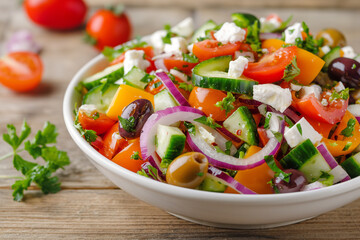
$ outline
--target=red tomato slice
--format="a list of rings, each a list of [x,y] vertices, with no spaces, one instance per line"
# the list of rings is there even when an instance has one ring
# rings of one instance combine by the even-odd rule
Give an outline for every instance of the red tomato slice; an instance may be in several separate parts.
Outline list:
[[[103,146],[99,151],[100,153],[109,159],[111,159],[122,149],[128,144],[127,140],[123,138],[119,135],[119,124],[117,121],[117,123],[113,125],[109,131],[107,131],[103,138]]]
[[[192,50],[194,55],[199,58],[200,61],[202,61],[215,57],[229,55],[234,55],[235,51],[237,51],[241,49],[241,47],[242,43],[238,42],[236,43],[232,43],[222,44],[218,41],[214,40],[203,40],[205,41],[198,42],[193,45],[193,50]]]
[[[95,131],[98,135],[102,134],[106,132],[114,125],[115,121],[110,118],[105,114],[103,113],[96,112],[92,113],[89,117],[87,114],[80,110],[78,114],[78,120],[82,127],[87,130],[91,130]]]
[[[244,70],[243,74],[247,77],[255,80],[261,83],[271,83],[279,81],[283,78],[285,69],[292,61],[296,54],[296,46],[290,46],[292,47],[281,48],[274,52],[266,55],[257,62],[248,64],[248,68]]]
[[[192,74],[192,70],[197,64],[198,63],[193,63],[187,62],[181,59],[175,57],[171,57],[169,58],[165,58],[164,60],[164,64],[165,66],[168,70],[176,68],[188,75],[190,75]]]
[[[21,92],[29,91],[33,89],[38,86],[42,78],[43,69],[43,65],[41,59],[37,54],[29,52],[14,52],[0,58],[0,83],[9,88],[16,91]]]
[[[341,121],[341,120],[345,114],[348,104],[348,100],[339,99],[329,102],[328,106],[323,106],[320,101],[316,98],[314,94],[309,95],[300,99],[297,98],[293,91],[293,101],[292,105],[303,115],[314,120],[325,123],[334,124]],[[322,95],[326,100],[326,91]]]

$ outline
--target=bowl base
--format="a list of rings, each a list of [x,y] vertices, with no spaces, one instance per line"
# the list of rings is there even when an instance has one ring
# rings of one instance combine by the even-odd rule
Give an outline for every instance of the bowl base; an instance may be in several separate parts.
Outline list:
[[[187,217],[169,212],[168,213],[174,216],[184,220],[202,225],[213,227],[221,228],[236,229],[263,229],[279,227],[293,224],[308,220],[312,218],[317,217],[315,216],[311,217],[293,221],[282,222],[273,224],[248,224],[250,225],[244,224],[230,224],[222,223],[210,222],[197,219],[193,218]]]

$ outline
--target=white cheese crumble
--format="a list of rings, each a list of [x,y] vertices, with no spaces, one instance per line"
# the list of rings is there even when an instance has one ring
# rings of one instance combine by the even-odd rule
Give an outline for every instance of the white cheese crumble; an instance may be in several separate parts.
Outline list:
[[[326,107],[326,105],[327,107],[329,103],[328,102],[324,97],[321,101],[321,104]]]
[[[187,75],[182,72],[179,71],[174,69],[170,69],[170,74],[174,75],[176,77],[180,78],[182,81],[187,82],[188,80],[188,79]]]
[[[205,141],[206,142],[210,145],[215,142],[215,138],[211,133],[201,126],[199,126],[198,129],[201,136]]]
[[[180,54],[185,53],[188,51],[187,46],[187,42],[185,38],[181,37],[172,37],[171,40],[171,44],[165,44],[164,48],[164,52],[167,53],[171,53],[175,55],[182,55]]]
[[[281,112],[284,112],[291,104],[292,100],[292,96],[289,88],[284,89],[277,85],[273,84],[261,84],[257,85],[253,85],[253,99],[261,102],[271,106],[277,110]]]
[[[236,60],[232,61],[230,61],[229,65],[228,76],[234,78],[239,78],[242,74],[245,68],[246,69],[248,66],[248,62],[249,62],[247,58],[242,56],[239,56]]]
[[[305,97],[311,95],[309,94],[314,94],[317,99],[320,100],[320,97],[322,90],[320,86],[315,84],[313,84],[309,86],[303,86],[302,89],[302,96]]]
[[[295,84],[291,83],[290,82],[290,86],[292,90],[296,91],[300,91],[302,88],[302,86],[300,85]]]
[[[216,39],[224,44],[229,43],[241,42],[244,41],[246,35],[246,31],[243,29],[237,26],[235,23],[225,22],[222,26],[214,35],[214,36]]]
[[[144,51],[142,50],[129,50],[125,52],[124,65],[124,74],[126,74],[134,67],[136,67],[142,70],[146,70],[146,68],[150,66],[150,62],[144,59]]]
[[[190,37],[194,31],[194,22],[192,18],[190,17],[188,17],[183,20],[171,29],[171,31],[181,36],[188,37]]]
[[[286,28],[285,33],[285,43],[290,44],[295,44],[295,40],[298,38],[301,38],[299,39],[303,40],[301,33],[303,30],[301,24],[302,23],[296,23]]]
[[[88,116],[90,116],[97,111],[97,109],[95,105],[91,104],[84,104],[80,106],[79,111]]]
[[[241,56],[245,57],[247,58],[249,62],[255,62],[255,58],[253,53],[252,52],[242,51],[235,51],[235,59],[236,59]]]
[[[346,46],[340,49],[344,52],[344,56],[342,57],[350,58],[354,58],[356,57],[356,53],[355,53],[353,48],[350,46]]]
[[[279,114],[272,112],[267,112],[265,116],[267,119],[271,113],[271,115],[269,121],[269,129],[266,130],[267,136],[270,138],[274,137],[273,131],[274,132],[279,132],[280,130],[280,118],[284,118],[279,115]]]
[[[187,46],[188,51],[191,53],[193,53],[193,48],[194,44],[191,44]]]
[[[154,52],[155,54],[159,54],[159,53],[163,52],[164,44],[162,38],[166,36],[166,31],[164,30],[160,30],[155,32],[150,36],[150,39],[149,44],[154,47]]]
[[[330,49],[331,50],[329,46],[325,45],[326,46],[321,47],[321,51],[325,54],[324,55],[328,53],[329,51],[330,53]]]
[[[260,104],[262,105],[258,106],[259,113],[264,116],[265,116],[267,112],[267,108],[266,104]]]
[[[339,82],[338,83],[334,88],[335,91],[340,92],[343,90],[345,90],[345,87],[341,81]]]
[[[322,137],[322,135],[317,132],[310,124],[305,118],[302,118],[290,128],[286,130],[284,136],[287,142],[291,148],[293,148],[307,139],[311,139],[309,140],[314,144],[316,144],[321,141]],[[297,125],[301,125],[298,128]]]

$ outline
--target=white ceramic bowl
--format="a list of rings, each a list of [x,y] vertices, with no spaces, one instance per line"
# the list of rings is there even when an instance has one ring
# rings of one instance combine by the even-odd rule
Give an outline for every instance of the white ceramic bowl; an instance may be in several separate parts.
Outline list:
[[[107,65],[107,61],[101,54],[93,59],[78,71],[68,86],[63,103],[63,112],[66,126],[73,140],[86,155],[91,162],[108,178],[123,190],[141,200],[166,211],[178,217],[194,222],[211,226],[233,228],[265,228],[286,225],[317,216],[345,205],[360,197],[360,177],[329,187],[312,191],[283,194],[253,195],[224,194],[187,189],[155,181],[136,174],[123,168],[104,157],[91,147],[80,135],[73,125],[74,118],[73,113],[74,103],[80,99],[74,88],[85,77],[102,69]]]

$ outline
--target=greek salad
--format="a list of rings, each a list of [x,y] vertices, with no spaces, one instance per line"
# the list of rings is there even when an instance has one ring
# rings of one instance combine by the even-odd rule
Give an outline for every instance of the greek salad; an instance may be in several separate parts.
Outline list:
[[[84,138],[101,154],[118,165],[143,176],[176,186],[214,192],[252,194],[286,193],[312,190],[347,181],[360,175],[360,97],[359,93],[360,75],[360,57],[346,42],[344,35],[336,29],[325,29],[314,35],[305,22],[292,23],[292,16],[283,21],[276,13],[260,19],[249,13],[232,13],[230,21],[219,24],[210,20],[195,30],[192,18],[187,18],[175,26],[165,25],[163,29],[145,37],[135,39],[115,48],[104,48],[103,55],[109,60],[109,66],[99,72],[85,78],[76,88],[82,95],[82,105],[76,107],[74,124]]]

